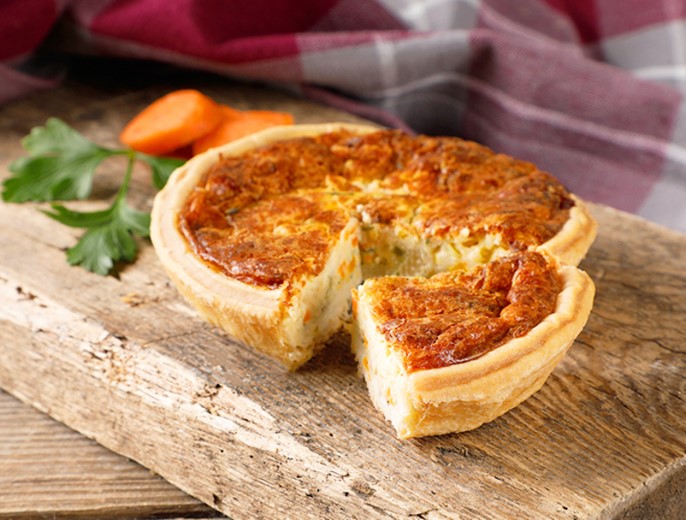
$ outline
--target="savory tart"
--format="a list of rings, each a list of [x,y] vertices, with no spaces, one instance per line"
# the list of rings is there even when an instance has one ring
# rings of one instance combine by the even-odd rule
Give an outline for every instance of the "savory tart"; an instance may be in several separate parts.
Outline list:
[[[307,362],[341,327],[352,325],[354,350],[375,404],[393,424],[401,438],[470,429],[507,411],[539,388],[586,322],[593,300],[593,283],[576,267],[594,240],[596,225],[581,202],[555,179],[531,165],[458,138],[418,136],[368,126],[329,124],[272,128],[197,156],[175,172],[154,201],[150,236],[163,265],[183,295],[209,320],[237,339],[273,357],[292,370]]]

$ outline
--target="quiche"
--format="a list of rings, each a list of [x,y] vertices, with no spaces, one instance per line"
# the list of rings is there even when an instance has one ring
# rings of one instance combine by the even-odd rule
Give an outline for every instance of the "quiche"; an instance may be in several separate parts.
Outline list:
[[[385,415],[401,438],[470,430],[503,414],[538,390],[582,329],[592,308],[594,284],[577,266],[595,239],[596,225],[582,202],[554,178],[532,165],[458,138],[419,136],[364,125],[324,124],[272,128],[196,156],[173,173],[165,188],[157,194],[152,210],[151,239],[163,266],[183,296],[208,320],[242,342],[272,357],[292,371],[306,362],[341,328],[350,330],[353,350],[375,406]]]

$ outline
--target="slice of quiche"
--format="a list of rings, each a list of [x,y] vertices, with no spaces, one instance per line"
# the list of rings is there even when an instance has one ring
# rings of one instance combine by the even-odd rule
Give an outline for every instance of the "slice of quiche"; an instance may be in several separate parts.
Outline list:
[[[531,165],[457,138],[412,137],[401,132],[356,125],[330,124],[273,128],[198,156],[176,171],[156,198],[152,214],[151,236],[160,260],[182,294],[209,320],[239,340],[295,369],[305,363],[343,326],[352,325],[355,352],[375,403],[395,425],[401,437],[434,434],[476,427],[519,403],[539,387],[586,322],[593,296],[592,282],[574,266],[584,257],[595,236],[595,223],[580,200],[566,190],[556,179]]]
[[[453,271],[430,277],[380,277],[367,280],[355,293],[353,301],[357,325],[353,339],[353,347],[373,401],[395,428],[399,437],[405,438],[470,430],[501,415],[520,403],[540,388],[584,326],[593,302],[594,285],[585,273],[574,267],[561,265],[546,254],[535,250],[510,254],[463,272]]]

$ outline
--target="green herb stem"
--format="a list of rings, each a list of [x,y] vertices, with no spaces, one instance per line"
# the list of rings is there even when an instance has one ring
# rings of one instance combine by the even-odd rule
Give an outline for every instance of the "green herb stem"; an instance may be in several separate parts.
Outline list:
[[[21,141],[29,156],[16,159],[8,168],[13,174],[2,183],[2,197],[4,201],[18,203],[30,201],[40,202],[84,199],[90,196],[92,189],[92,180],[101,162],[115,156],[127,156],[127,164],[124,176],[112,204],[104,210],[89,212],[74,211],[58,203],[53,203],[50,210],[42,210],[46,215],[65,225],[86,230],[74,247],[68,249],[67,256],[69,263],[103,275],[110,273],[116,262],[130,262],[134,260],[137,249],[134,237],[149,237],[150,214],[127,206],[127,198],[135,162],[140,161],[149,166],[153,185],[158,189],[162,188],[173,171],[182,164],[182,160],[148,155],[129,149],[112,149],[99,146],[85,138],[78,132],[59,119],[50,118],[43,127],[36,127]]]

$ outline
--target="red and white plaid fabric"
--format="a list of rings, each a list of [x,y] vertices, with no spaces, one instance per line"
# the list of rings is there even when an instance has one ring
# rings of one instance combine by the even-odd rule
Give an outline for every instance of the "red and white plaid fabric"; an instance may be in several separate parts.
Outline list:
[[[34,90],[52,87],[59,78],[35,67],[31,57],[58,20],[70,28],[84,52],[157,60],[229,75],[292,85],[312,97],[394,126],[408,127],[420,133],[459,135],[534,163],[560,178],[570,189],[588,200],[604,203],[686,232],[686,0],[232,0],[5,0],[0,3],[0,103]]]

